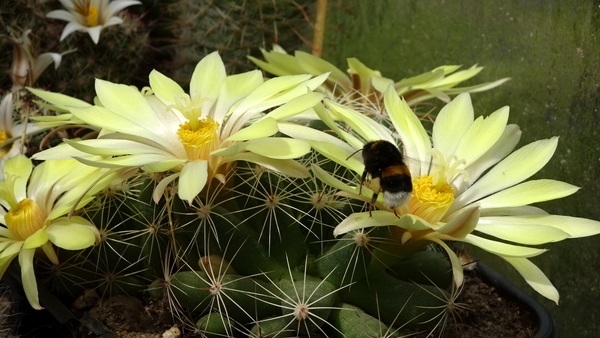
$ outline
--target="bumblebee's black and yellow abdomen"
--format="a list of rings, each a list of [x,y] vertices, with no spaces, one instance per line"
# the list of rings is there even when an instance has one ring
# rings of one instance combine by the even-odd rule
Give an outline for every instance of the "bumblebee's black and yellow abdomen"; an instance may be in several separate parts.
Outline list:
[[[412,192],[412,182],[409,170],[405,165],[393,165],[395,166],[388,167],[383,170],[380,180],[380,184],[383,188],[381,189],[385,191],[396,192],[401,191]]]

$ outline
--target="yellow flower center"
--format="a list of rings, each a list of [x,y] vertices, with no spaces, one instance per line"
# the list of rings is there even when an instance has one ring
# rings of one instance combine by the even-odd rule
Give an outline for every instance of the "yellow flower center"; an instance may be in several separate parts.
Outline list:
[[[5,142],[7,138],[7,134],[3,131],[0,131],[0,145],[1,145]]]
[[[91,27],[98,26],[98,14],[99,10],[98,7],[90,6],[88,10],[87,17],[87,23],[88,27]]]
[[[195,129],[189,121],[181,125],[177,133],[186,150],[189,160],[208,159],[210,152],[216,149],[218,145],[219,139],[217,132],[220,125],[210,117],[194,120]]]
[[[5,216],[6,225],[11,234],[19,241],[23,241],[43,227],[46,217],[36,202],[30,199],[24,199],[18,203],[17,209],[11,208],[9,212]]]
[[[434,178],[431,176],[425,176],[423,177],[414,177],[412,180],[413,188],[412,197],[408,204],[408,207],[411,213],[424,219],[433,225],[434,225],[440,221],[450,207],[454,199],[454,191],[451,186],[446,183],[441,184],[441,188],[434,185]]]

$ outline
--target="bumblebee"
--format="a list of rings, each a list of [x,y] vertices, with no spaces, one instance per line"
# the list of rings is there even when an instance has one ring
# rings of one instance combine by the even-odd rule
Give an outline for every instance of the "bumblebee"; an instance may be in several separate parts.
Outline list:
[[[373,195],[370,204],[369,211],[371,216],[372,208],[377,199],[379,193],[383,193],[384,200],[384,204],[396,213],[396,208],[405,205],[410,198],[412,191],[412,184],[410,172],[403,160],[403,157],[396,145],[384,140],[379,140],[366,143],[362,149],[362,155],[365,168],[361,178],[359,192],[360,195],[364,182],[369,174],[371,178],[370,187],[373,191]]]

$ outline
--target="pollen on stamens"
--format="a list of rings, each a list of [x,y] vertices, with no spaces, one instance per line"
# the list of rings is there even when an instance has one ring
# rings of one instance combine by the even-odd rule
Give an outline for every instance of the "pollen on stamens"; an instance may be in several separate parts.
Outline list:
[[[87,19],[87,26],[90,27],[98,26],[98,15],[99,11],[98,7],[90,6],[88,10]]]
[[[11,234],[19,241],[23,241],[43,227],[46,217],[46,216],[36,202],[30,199],[25,199],[20,201],[17,208],[11,208],[7,214],[4,217],[7,227]]]
[[[215,150],[218,145],[219,138],[217,132],[220,125],[210,117],[206,117],[197,121],[198,128],[194,129],[188,121],[181,125],[177,133],[181,142],[186,150],[188,157],[193,160],[200,159],[207,159],[211,151]]]
[[[2,144],[6,141],[7,137],[7,135],[4,131],[0,131],[0,144]]]
[[[421,177],[414,177],[412,181],[413,187],[412,197],[408,204],[411,213],[424,219],[431,224],[435,224],[442,219],[452,204],[454,197],[454,191],[451,186],[445,183],[438,187],[433,184],[434,178],[431,176],[425,176]]]

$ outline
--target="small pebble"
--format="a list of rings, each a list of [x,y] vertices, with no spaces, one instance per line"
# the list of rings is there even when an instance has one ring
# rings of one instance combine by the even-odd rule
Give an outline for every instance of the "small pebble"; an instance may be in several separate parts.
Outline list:
[[[176,338],[181,336],[181,332],[177,325],[176,324],[162,334],[162,338]]]

